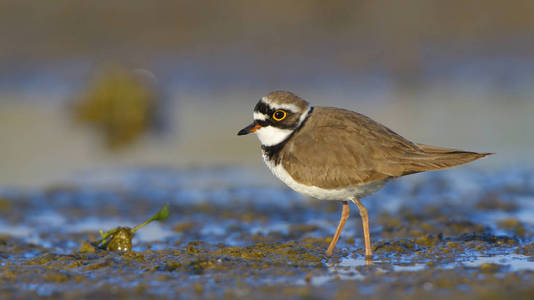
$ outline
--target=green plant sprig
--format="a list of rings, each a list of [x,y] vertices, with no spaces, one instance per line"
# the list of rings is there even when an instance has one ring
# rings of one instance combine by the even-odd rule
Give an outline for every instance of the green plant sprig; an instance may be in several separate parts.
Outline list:
[[[134,233],[141,228],[147,225],[153,221],[161,221],[165,220],[168,216],[169,215],[168,204],[165,204],[159,211],[150,218],[141,224],[140,224],[131,229],[132,234]],[[108,237],[112,236],[114,234],[118,231],[118,227],[113,229],[105,232],[104,234],[103,229],[99,231],[101,239],[95,243],[100,247],[105,247],[108,242],[109,242]]]
[[[162,221],[166,219],[168,217],[169,213],[168,208],[168,204],[165,204],[160,210],[149,219],[144,222],[141,224],[136,226],[132,229],[132,233],[136,232],[136,231],[152,222],[153,221]]]

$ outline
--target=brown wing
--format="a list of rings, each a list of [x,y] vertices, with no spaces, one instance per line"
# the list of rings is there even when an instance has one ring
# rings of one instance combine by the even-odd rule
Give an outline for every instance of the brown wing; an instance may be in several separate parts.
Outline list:
[[[415,144],[397,134],[386,127],[361,114],[337,108],[316,107],[304,126],[297,132],[293,136],[280,154],[284,167],[294,179],[305,184],[317,186],[330,189],[358,185],[428,170],[442,169],[467,162],[488,155]]]

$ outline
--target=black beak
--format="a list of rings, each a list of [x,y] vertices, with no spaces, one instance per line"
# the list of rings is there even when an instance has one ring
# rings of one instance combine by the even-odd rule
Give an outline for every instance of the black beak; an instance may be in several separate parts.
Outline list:
[[[238,135],[244,135],[255,132],[257,130],[261,128],[261,125],[257,124],[254,122],[239,131],[237,134]]]

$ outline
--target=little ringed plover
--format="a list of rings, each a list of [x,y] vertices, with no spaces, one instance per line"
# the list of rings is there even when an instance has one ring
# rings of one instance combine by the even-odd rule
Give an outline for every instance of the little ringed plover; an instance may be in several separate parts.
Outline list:
[[[239,131],[238,136],[255,132],[260,141],[262,153],[265,162],[273,174],[295,191],[308,196],[322,200],[335,200],[342,201],[342,214],[336,231],[326,252],[327,257],[331,256],[349,214],[348,200],[354,202],[359,210],[363,225],[366,258],[372,257],[367,210],[359,200],[364,197],[372,194],[379,190],[391,179],[402,176],[425,171],[443,169],[463,164],[486,156],[493,153],[479,153],[431,146],[412,142],[402,137],[383,125],[361,114],[344,109],[328,107],[313,107],[308,102],[292,93],[285,91],[275,91],[260,99],[254,108],[252,124]]]

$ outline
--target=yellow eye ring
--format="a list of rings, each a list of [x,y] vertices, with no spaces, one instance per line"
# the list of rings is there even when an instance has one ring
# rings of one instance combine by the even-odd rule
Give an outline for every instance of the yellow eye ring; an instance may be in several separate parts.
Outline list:
[[[284,110],[278,110],[274,112],[272,116],[274,120],[279,121],[284,120],[282,119],[286,118],[287,114]]]

